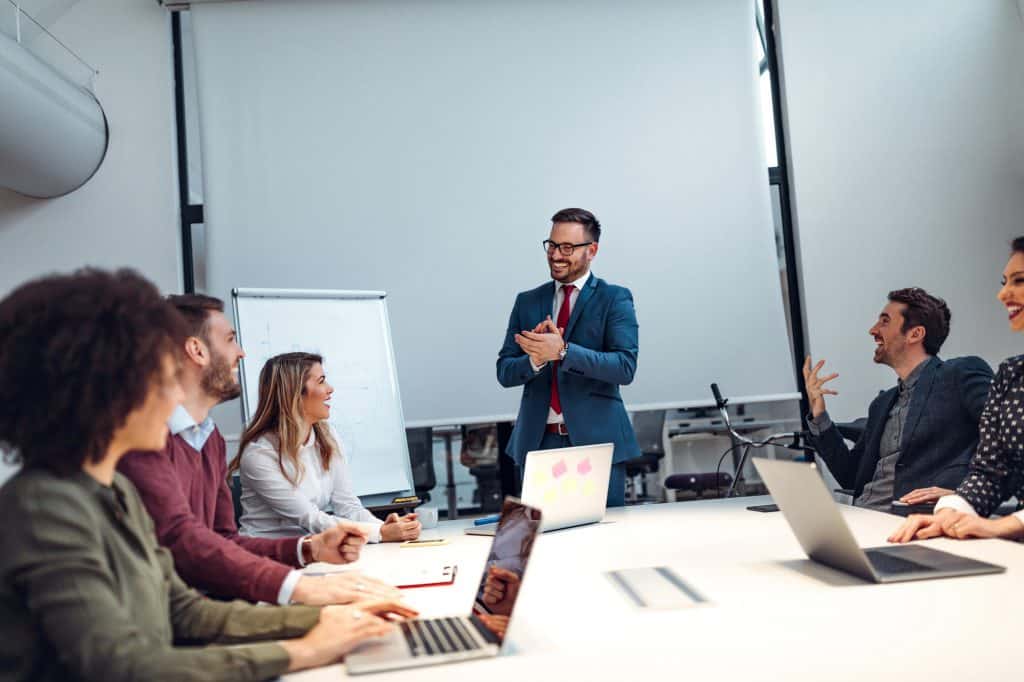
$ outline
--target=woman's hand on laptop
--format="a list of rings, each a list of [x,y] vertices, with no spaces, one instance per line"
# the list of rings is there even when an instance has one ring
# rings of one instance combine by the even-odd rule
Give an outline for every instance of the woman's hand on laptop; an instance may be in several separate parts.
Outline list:
[[[381,602],[371,610],[364,607],[326,606],[321,610],[319,622],[301,638],[278,642],[290,654],[289,672],[326,665],[338,661],[358,645],[366,640],[387,635],[395,626],[382,616],[392,614],[401,615],[412,610],[394,603]]]

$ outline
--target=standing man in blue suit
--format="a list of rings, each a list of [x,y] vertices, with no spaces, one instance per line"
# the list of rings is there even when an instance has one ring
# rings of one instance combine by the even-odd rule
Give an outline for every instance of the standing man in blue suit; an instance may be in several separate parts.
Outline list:
[[[642,454],[618,388],[633,382],[638,356],[638,325],[630,290],[606,282],[591,274],[590,265],[598,251],[601,227],[594,214],[581,208],[567,208],[553,215],[550,237],[543,242],[552,280],[517,296],[497,363],[497,378],[502,387],[524,386],[519,412],[507,450],[522,474],[528,451],[611,442],[615,445],[607,501],[608,506],[623,506],[625,495],[625,461]]]

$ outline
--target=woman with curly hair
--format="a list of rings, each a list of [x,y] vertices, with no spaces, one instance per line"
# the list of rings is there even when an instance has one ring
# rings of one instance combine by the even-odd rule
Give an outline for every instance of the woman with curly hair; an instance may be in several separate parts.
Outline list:
[[[381,616],[414,614],[410,609],[384,602],[341,607],[255,606],[240,602],[214,602],[186,586],[176,575],[170,554],[156,543],[153,526],[133,485],[115,470],[119,459],[130,449],[161,449],[167,435],[166,421],[183,395],[177,379],[176,340],[182,336],[182,320],[151,283],[132,271],[107,272],[85,269],[70,275],[50,276],[22,285],[0,303],[0,444],[22,468],[0,491],[0,661],[6,680],[254,680],[334,662],[361,641],[387,633],[392,625]]]

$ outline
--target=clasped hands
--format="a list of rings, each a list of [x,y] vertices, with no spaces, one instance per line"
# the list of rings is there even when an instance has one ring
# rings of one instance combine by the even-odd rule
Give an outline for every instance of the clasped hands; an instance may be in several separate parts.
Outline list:
[[[539,367],[548,362],[560,360],[562,350],[565,346],[563,338],[564,329],[557,327],[550,314],[546,319],[537,325],[530,331],[524,331],[514,336],[515,341],[530,358],[534,366]]]

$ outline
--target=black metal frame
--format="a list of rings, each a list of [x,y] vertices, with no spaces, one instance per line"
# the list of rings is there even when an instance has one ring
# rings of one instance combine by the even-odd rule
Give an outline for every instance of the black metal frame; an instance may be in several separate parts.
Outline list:
[[[180,218],[184,293],[195,293],[195,276],[192,231],[194,224],[204,223],[204,205],[190,204],[189,198],[188,154],[185,115],[184,76],[182,53],[180,13],[174,10],[171,14],[171,30],[173,57],[175,116],[176,128]]]
[[[771,86],[774,124],[778,166],[769,169],[769,184],[778,186],[787,281],[794,369],[797,386],[803,386],[802,366],[807,351],[800,280],[798,274],[797,247],[792,215],[791,190],[788,168],[788,148],[783,122],[782,103],[775,21],[777,0],[763,0],[765,29],[766,55]],[[801,391],[800,409],[802,422],[809,410],[809,404]]]

